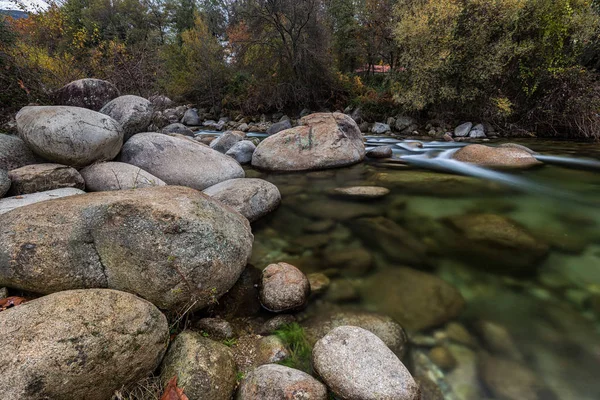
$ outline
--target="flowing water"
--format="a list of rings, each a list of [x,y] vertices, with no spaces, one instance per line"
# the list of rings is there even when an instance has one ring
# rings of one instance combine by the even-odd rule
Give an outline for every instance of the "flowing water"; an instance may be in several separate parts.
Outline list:
[[[453,161],[448,156],[462,144],[456,143],[401,141],[391,138],[367,137],[367,147],[394,145],[393,160],[371,161],[343,169],[291,174],[266,174],[247,168],[248,176],[263,178],[279,186],[283,200],[279,209],[254,225],[255,243],[252,263],[260,269],[273,262],[286,261],[309,273],[322,272],[332,280],[328,292],[312,300],[309,312],[319,312],[333,304],[389,314],[405,325],[414,344],[404,360],[414,373],[420,371],[438,384],[447,399],[502,399],[502,390],[515,391],[517,397],[506,398],[591,400],[600,398],[600,244],[600,145],[538,141],[525,142],[546,165],[536,169],[516,172],[497,172]],[[384,186],[392,192],[381,199],[367,201],[333,196],[332,189],[347,186]],[[431,362],[430,347],[443,344],[458,364],[444,371]],[[467,304],[456,318],[453,305],[460,301],[429,281],[432,277],[446,282],[458,290]],[[474,342],[468,345],[455,338],[446,322],[451,320],[465,326]],[[509,362],[483,363],[484,353]],[[425,273],[406,275],[407,269]]]

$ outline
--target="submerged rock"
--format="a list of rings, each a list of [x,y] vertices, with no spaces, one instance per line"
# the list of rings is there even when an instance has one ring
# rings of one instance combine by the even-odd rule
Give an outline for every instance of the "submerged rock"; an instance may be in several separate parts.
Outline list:
[[[165,351],[169,336],[167,320],[163,314],[152,304],[131,294],[108,289],[90,289],[60,292],[39,298],[0,313],[0,334],[3,338],[0,353],[0,368],[3,372],[0,378],[0,398],[15,400],[48,399],[79,399],[102,400],[109,399],[115,390],[146,377],[156,369]]]
[[[451,157],[455,160],[477,165],[483,167],[498,169],[523,169],[543,165],[533,155],[526,151],[515,147],[493,147],[476,144],[472,144],[464,147],[455,152]]]
[[[378,146],[366,152],[366,156],[370,158],[378,158],[376,159],[388,158],[392,157],[393,153],[392,148],[391,146]]]
[[[363,200],[368,200],[379,199],[386,196],[390,193],[389,189],[383,187],[371,186],[356,186],[352,187],[345,187],[333,189],[330,193],[335,196],[348,198],[352,199]]]
[[[311,376],[301,371],[280,365],[274,364],[267,364],[259,367],[248,373],[241,383],[236,396],[236,400],[270,400],[293,399],[327,400],[327,390],[325,386]]]
[[[102,107],[99,113],[106,114],[121,124],[124,136],[124,141],[126,141],[132,136],[138,133],[146,131],[151,122],[153,110],[152,104],[146,99],[138,96],[130,95],[125,95],[114,99]]]
[[[304,274],[298,269],[292,265],[282,262],[277,264],[272,264],[268,266],[263,270],[261,287],[260,292],[260,300],[263,307],[272,312],[280,312],[302,308],[306,304],[310,291],[310,283]]]
[[[85,187],[84,179],[76,169],[64,165],[56,164],[34,164],[11,170],[8,174],[12,182],[10,190],[8,194],[14,196],[51,190],[65,188],[73,188],[83,190]]]
[[[267,181],[260,179],[242,178],[244,179],[231,179],[205,189],[204,193],[221,202],[231,207],[242,214],[251,222],[255,221],[275,210],[279,205],[281,201],[281,195],[276,186]]]
[[[79,189],[71,188],[62,188],[43,192],[39,192],[0,199],[0,214],[3,214],[18,208],[46,201],[75,195],[84,194],[85,192]]]
[[[358,310],[341,308],[323,312],[321,312],[315,316],[308,319],[302,323],[308,340],[313,345],[332,330],[341,326],[355,326],[369,331],[381,339],[397,357],[402,358],[405,354],[408,348],[408,338],[403,328],[390,317],[371,312]]]
[[[340,167],[357,163],[363,160],[365,152],[362,135],[355,122],[349,116],[339,113],[317,113],[302,118],[300,126],[280,132],[267,138],[259,144],[253,156],[252,165],[261,169],[277,171],[291,171],[314,170]]]
[[[374,400],[387,399],[410,400],[420,400],[420,392],[418,386],[404,365],[392,351],[376,335],[362,328],[351,326],[342,326],[334,329],[316,343],[313,350],[313,363],[315,370],[333,392],[341,398],[351,400]]]
[[[409,331],[421,331],[441,325],[458,316],[465,306],[465,301],[458,290],[435,275],[407,268],[394,268],[383,270],[365,279],[364,284],[359,288],[366,307],[374,309],[393,318]]]
[[[23,140],[16,136],[9,135],[0,133],[0,169],[8,171],[27,165],[35,164],[40,162],[27,146]]]
[[[164,309],[177,310],[187,307],[198,309],[213,303],[234,285],[250,257],[253,238],[248,221],[243,217],[193,189],[179,187],[166,186],[126,191],[101,192],[44,202],[14,210],[4,215],[0,233],[0,284],[41,294],[77,288],[105,287],[135,293]]]
[[[121,152],[120,161],[137,166],[162,180],[169,185],[178,185],[191,187],[198,190],[202,190],[221,182],[231,179],[244,177],[244,172],[241,166],[232,159],[191,139],[180,137],[174,137],[158,133],[139,133],[126,142]]]
[[[118,162],[105,162],[92,165],[85,168],[80,171],[85,181],[86,190],[93,192],[100,191],[104,191],[125,190],[166,185],[163,181],[138,167],[130,164]]]
[[[71,166],[80,167],[86,166],[98,161],[112,160],[118,154],[123,143],[123,133],[120,124],[109,116],[83,108],[63,106],[27,106],[20,110],[16,117],[19,135],[34,153],[50,161]]]
[[[101,109],[106,104],[113,99],[119,96],[119,90],[111,83],[104,80],[90,78],[86,78],[71,82],[56,91],[55,96],[55,101],[57,105],[81,107],[97,111]]]
[[[213,340],[204,337],[198,332],[184,331],[177,336],[170,346],[161,366],[161,379],[164,385],[173,377],[177,376],[177,386],[183,388],[186,395],[191,399],[230,400],[236,385],[236,367],[231,350],[226,346]]]
[[[506,217],[494,214],[464,214],[466,215],[453,216],[443,219],[453,230],[454,234],[446,235],[446,239],[450,244],[445,251],[452,252],[456,256],[479,268],[486,269],[491,269],[510,274],[529,274],[536,271],[538,265],[547,257],[549,250],[549,246],[532,235],[526,228]]]

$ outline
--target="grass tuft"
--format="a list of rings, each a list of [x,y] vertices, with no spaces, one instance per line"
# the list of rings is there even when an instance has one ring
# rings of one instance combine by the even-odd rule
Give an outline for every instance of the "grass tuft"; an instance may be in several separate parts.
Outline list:
[[[290,352],[290,356],[281,362],[280,364],[303,371],[312,375],[312,364],[311,362],[312,348],[307,338],[304,330],[297,322],[285,325],[273,333],[282,340]]]

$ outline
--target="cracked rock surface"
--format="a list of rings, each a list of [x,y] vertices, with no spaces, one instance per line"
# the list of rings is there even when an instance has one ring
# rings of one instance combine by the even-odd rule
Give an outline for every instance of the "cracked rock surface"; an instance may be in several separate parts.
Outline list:
[[[0,285],[44,294],[65,290],[83,288],[111,288],[136,294],[150,301],[161,309],[177,310],[189,306],[198,309],[214,302],[234,285],[244,268],[251,253],[253,236],[246,218],[195,190],[182,187],[164,186],[136,190],[93,193],[47,201],[16,209],[3,215],[0,230]]]

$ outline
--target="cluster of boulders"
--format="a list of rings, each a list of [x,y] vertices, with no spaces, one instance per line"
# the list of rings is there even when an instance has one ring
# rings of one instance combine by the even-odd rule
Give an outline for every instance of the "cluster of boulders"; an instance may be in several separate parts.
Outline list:
[[[419,400],[419,387],[399,358],[404,353],[405,333],[394,321],[366,317],[329,330],[316,340],[311,358],[316,372],[325,384],[301,371],[275,364],[291,356],[286,344],[274,336],[240,339],[240,345],[230,350],[231,343],[213,340],[219,337],[231,340],[232,332],[226,321],[204,319],[195,330],[183,332],[170,344],[170,325],[164,313],[175,316],[207,309],[221,310],[223,315],[249,310],[281,314],[263,330],[270,333],[291,322],[284,315],[302,310],[310,299],[311,282],[299,269],[287,263],[272,264],[256,277],[248,263],[254,242],[250,223],[276,209],[282,197],[275,185],[260,179],[246,179],[242,165],[251,148],[251,163],[264,170],[289,171],[325,169],[358,163],[366,156],[362,136],[354,120],[342,113],[305,114],[296,128],[288,124],[252,149],[241,134],[228,131],[208,146],[185,134],[148,132],[157,109],[169,110],[173,103],[163,96],[146,99],[136,96],[122,96],[107,82],[95,80],[76,81],[57,92],[58,106],[25,106],[16,117],[18,137],[0,134],[0,190],[14,196],[0,199],[0,278],[1,296],[24,295],[32,300],[0,312],[0,371],[0,397],[14,399],[72,398],[107,399],[116,391],[159,371],[162,384],[177,376],[189,399],[229,399],[237,388],[237,399],[327,398],[329,390],[340,398]],[[380,326],[392,326],[394,336]],[[237,371],[247,373],[242,380]]]

